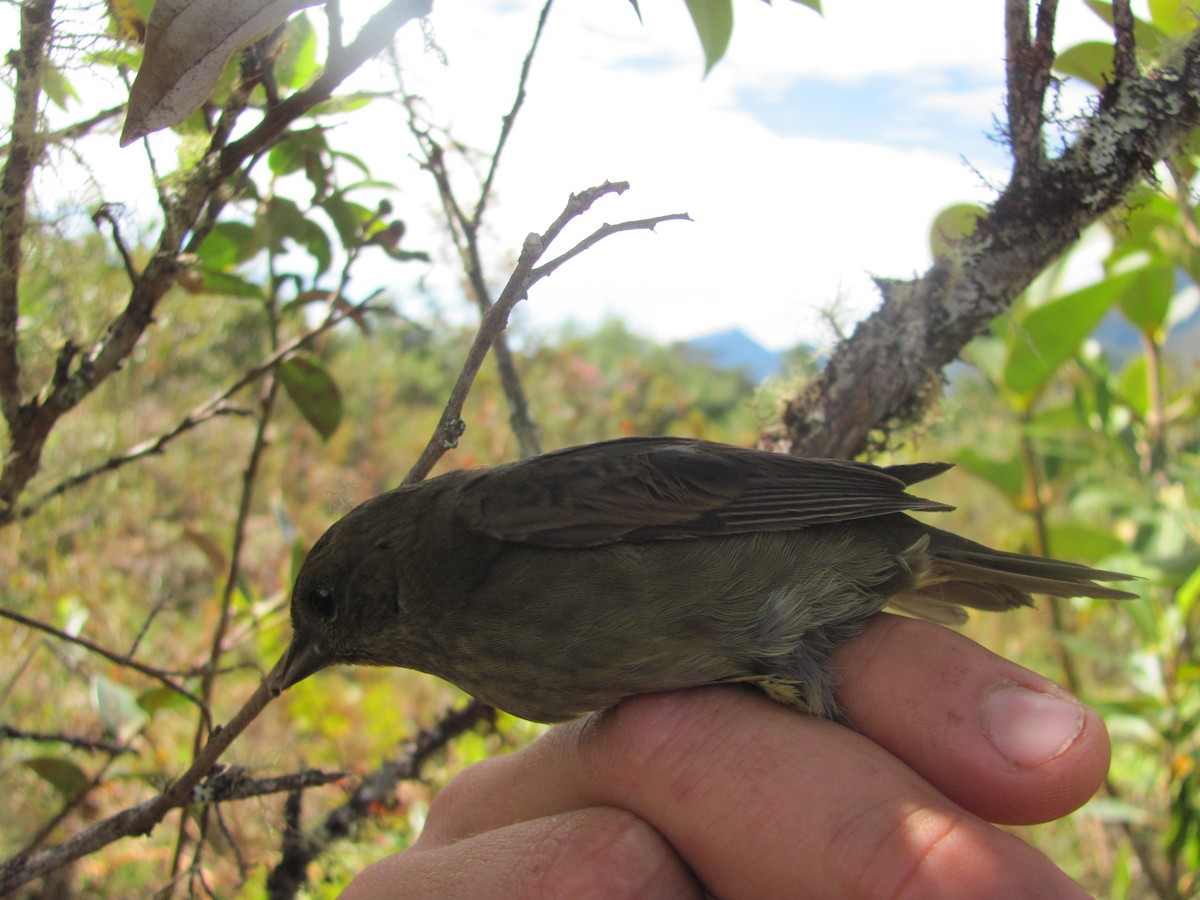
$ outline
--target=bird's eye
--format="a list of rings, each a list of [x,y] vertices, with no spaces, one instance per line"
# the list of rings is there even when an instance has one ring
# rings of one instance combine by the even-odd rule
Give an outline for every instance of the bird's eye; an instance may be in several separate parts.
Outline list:
[[[336,611],[336,604],[333,590],[327,587],[319,587],[310,591],[307,597],[308,606],[320,617],[327,620],[334,618]]]

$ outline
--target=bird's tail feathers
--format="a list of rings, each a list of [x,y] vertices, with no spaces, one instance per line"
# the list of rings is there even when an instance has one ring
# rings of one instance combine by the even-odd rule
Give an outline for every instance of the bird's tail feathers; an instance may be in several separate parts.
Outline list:
[[[1135,598],[1137,594],[1096,583],[1100,581],[1132,581],[1133,576],[1089,567],[1085,565],[995,550],[938,529],[930,529],[905,551],[905,556],[917,577],[914,589],[892,598],[889,605],[905,613],[945,624],[957,624],[967,619],[963,606],[990,611],[1000,611],[1032,605],[1032,594],[1043,594],[1059,598],[1084,597],[1115,600]]]

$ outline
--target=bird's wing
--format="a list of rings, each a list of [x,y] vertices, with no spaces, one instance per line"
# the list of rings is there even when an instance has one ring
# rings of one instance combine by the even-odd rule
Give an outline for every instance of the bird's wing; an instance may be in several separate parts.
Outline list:
[[[555,547],[588,547],[623,541],[646,541],[792,529],[913,510],[941,511],[952,507],[906,494],[905,486],[943,472],[949,466],[939,463],[883,467],[837,460],[800,458],[691,439],[628,438],[571,448],[482,471],[461,490],[459,512],[471,527],[503,540]]]

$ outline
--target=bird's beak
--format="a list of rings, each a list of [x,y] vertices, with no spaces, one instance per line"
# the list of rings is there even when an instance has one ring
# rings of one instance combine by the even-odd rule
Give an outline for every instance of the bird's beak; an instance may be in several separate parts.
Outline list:
[[[318,643],[302,633],[294,633],[292,641],[280,666],[277,666],[271,687],[272,693],[277,696],[285,690],[327,666],[328,662]]]

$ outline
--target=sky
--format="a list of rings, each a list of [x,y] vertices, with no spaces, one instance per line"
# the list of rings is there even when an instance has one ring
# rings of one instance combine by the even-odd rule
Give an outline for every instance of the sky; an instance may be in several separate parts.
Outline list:
[[[550,250],[555,256],[602,224],[686,211],[693,220],[610,237],[535,286],[513,319],[519,333],[550,331],[570,322],[586,327],[617,315],[638,331],[663,341],[680,340],[737,327],[772,349],[831,340],[827,312],[847,329],[880,301],[870,277],[911,278],[929,266],[928,234],[933,217],[950,203],[991,201],[1007,176],[1008,156],[997,136],[1003,101],[1003,0],[824,0],[824,17],[788,0],[734,0],[735,27],[727,55],[705,79],[699,42],[682,0],[641,0],[642,23],[627,0],[557,0],[527,82],[527,97],[501,164],[485,235],[486,261],[497,293],[526,233],[545,230],[572,193],[608,180],[631,182],[627,194],[603,199]],[[459,142],[490,149],[516,91],[517,77],[541,8],[540,0],[477,0],[469,5],[436,0],[430,32],[445,56],[429,51],[417,22],[401,31],[398,50],[407,86]],[[433,251],[434,265],[396,265],[377,253],[356,270],[351,300],[383,285],[405,312],[421,318],[433,302],[453,320],[472,320],[453,258],[434,238],[438,205],[432,183],[415,162],[401,110],[384,100],[336,125],[330,141],[365,158],[375,175],[401,185],[390,200],[409,226],[405,247]],[[62,159],[56,190],[92,209],[99,199],[153,212],[156,206],[141,145],[119,149],[114,134],[90,140],[93,187],[84,189],[70,159]],[[1108,36],[1107,26],[1080,0],[1061,0],[1057,47]],[[392,78],[387,65],[374,61],[356,78],[355,87],[382,86]],[[151,149],[169,164],[174,152],[171,133],[150,136]],[[1069,84],[1061,100],[1068,111],[1086,102],[1086,92]],[[377,4],[343,4],[344,14],[366,16]],[[461,197],[473,196],[470,178],[458,182]]]
[[[700,46],[682,1],[642,0],[642,24],[624,0],[555,5],[534,63],[525,104],[500,169],[489,257],[498,264],[512,257],[526,232],[544,230],[572,192],[608,179],[630,181],[629,193],[601,201],[572,234],[577,238],[603,223],[685,211],[695,220],[612,237],[535,287],[519,311],[520,326],[542,329],[571,320],[587,326],[613,314],[653,337],[674,341],[737,326],[772,349],[830,339],[824,311],[832,310],[845,328],[879,303],[870,277],[911,278],[929,265],[928,232],[935,213],[953,202],[988,202],[1006,178],[1008,154],[996,137],[1003,100],[1003,0],[926,0],[826,0],[823,18],[797,3],[736,0],[734,34],[726,58],[704,79]],[[489,148],[514,94],[516,77],[541,5],[533,0],[496,0],[471,5],[434,4],[433,29],[448,65],[425,51],[416,28],[400,44],[408,88],[422,95],[458,138]],[[1059,46],[1108,35],[1107,28],[1080,0],[1065,0],[1060,5]],[[428,281],[444,296],[455,291],[453,280],[434,272]],[[1085,102],[1085,92],[1072,88],[1062,98],[1069,107]],[[408,209],[432,201],[416,192]]]

